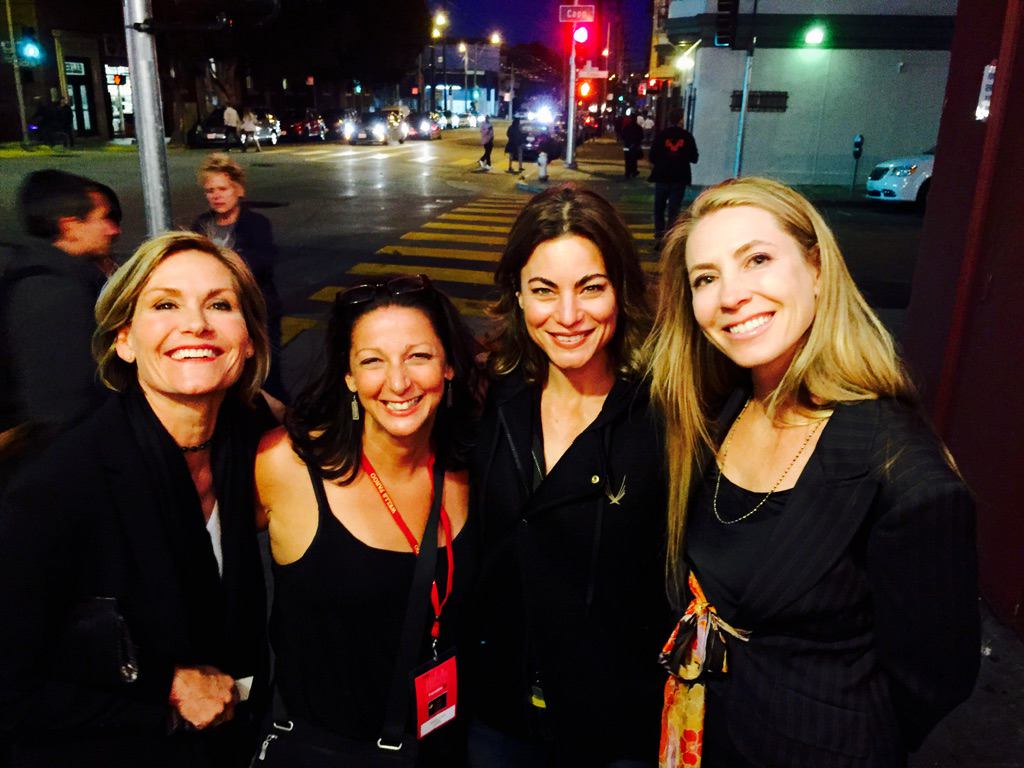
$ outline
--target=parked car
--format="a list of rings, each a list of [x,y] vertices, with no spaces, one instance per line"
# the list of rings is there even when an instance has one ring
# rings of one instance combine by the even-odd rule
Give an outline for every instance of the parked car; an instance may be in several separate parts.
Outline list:
[[[921,154],[887,160],[875,166],[870,173],[866,185],[866,197],[873,199],[888,201],[914,202],[924,206],[930,187],[930,183],[933,171],[935,146]]]
[[[294,110],[283,113],[280,119],[281,125],[281,136],[293,141],[325,141],[327,136],[327,128],[325,122],[318,112],[310,108]]]
[[[358,116],[358,111],[350,108],[348,109],[336,109],[326,110],[322,115],[327,131],[328,137],[332,139],[344,140],[344,129],[345,123]]]
[[[377,144],[384,145],[394,142],[403,143],[409,134],[409,126],[397,111],[380,111],[358,115],[346,121],[343,128],[343,137],[349,144]]]
[[[425,140],[440,139],[442,134],[442,129],[435,113],[411,113],[406,120],[409,127],[409,138]]]
[[[477,114],[473,113],[462,113],[458,115],[460,127],[478,128],[479,122],[479,118]]]
[[[523,160],[535,161],[542,150],[547,153],[549,161],[564,156],[565,148],[565,134],[556,124],[541,122],[523,121],[520,125],[523,137]]]
[[[224,108],[218,108],[212,112],[205,118],[197,122],[187,136],[187,145],[196,148],[225,148],[227,144],[226,132],[223,120]],[[260,142],[275,145],[278,141],[281,134],[281,125],[276,116],[266,109],[262,108],[255,108],[251,110],[256,118],[257,127],[256,136]]]

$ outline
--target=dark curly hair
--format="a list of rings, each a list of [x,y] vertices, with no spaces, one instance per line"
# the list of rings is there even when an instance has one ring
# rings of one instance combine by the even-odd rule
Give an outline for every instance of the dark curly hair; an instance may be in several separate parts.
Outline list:
[[[378,288],[370,300],[353,305],[341,300],[345,292],[338,294],[331,311],[319,368],[295,400],[285,419],[285,426],[297,456],[320,469],[324,477],[346,485],[355,479],[360,465],[364,420],[354,421],[351,417],[351,393],[345,384],[354,326],[361,317],[378,308],[394,306],[418,309],[428,318],[443,347],[446,361],[454,373],[451,383],[452,406],[442,405],[437,412],[431,436],[435,451],[449,470],[465,467],[481,403],[481,378],[476,359],[482,349],[447,296],[434,288],[426,277],[420,275],[426,286],[421,290],[395,295],[384,289],[385,280],[372,284]]]
[[[618,319],[616,331],[608,347],[613,366],[619,374],[633,379],[643,374],[645,366],[642,356],[643,343],[651,327],[653,314],[651,298],[632,234],[614,207],[601,195],[574,185],[562,185],[541,192],[528,202],[511,228],[506,247],[496,270],[495,280],[500,296],[490,312],[499,326],[489,343],[491,350],[489,365],[492,375],[501,376],[520,368],[529,384],[546,381],[549,360],[529,336],[518,300],[521,271],[538,246],[547,241],[569,235],[577,235],[591,241],[600,252],[618,304]]]

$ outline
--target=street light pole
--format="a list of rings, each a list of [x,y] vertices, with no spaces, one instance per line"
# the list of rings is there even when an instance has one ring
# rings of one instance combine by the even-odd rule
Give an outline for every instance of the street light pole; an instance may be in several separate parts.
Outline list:
[[[574,156],[575,149],[576,107],[576,31],[577,27],[574,23],[570,40],[569,79],[568,100],[566,114],[567,129],[565,167],[570,168],[576,168]]]
[[[171,229],[171,207],[166,152],[164,141],[163,115],[155,43],[149,29],[152,19],[152,0],[124,0],[124,17],[129,65],[133,80],[133,99],[135,107],[137,137],[148,235],[152,236]]]
[[[734,177],[739,177],[742,169],[742,158],[745,133],[745,126],[749,96],[749,90],[753,59],[756,42],[755,25],[758,6],[758,0],[754,0],[751,24],[751,39],[747,49],[747,54],[745,60],[744,76],[742,88],[741,104],[739,117],[736,148],[733,171]]]
[[[20,71],[19,53],[17,48],[10,0],[5,0],[9,41],[11,53],[15,88],[19,112],[20,125],[23,147],[28,147],[29,141],[24,97]]]

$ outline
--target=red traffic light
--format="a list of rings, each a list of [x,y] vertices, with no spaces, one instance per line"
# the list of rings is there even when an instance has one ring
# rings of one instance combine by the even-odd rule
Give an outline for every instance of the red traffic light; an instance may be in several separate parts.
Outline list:
[[[592,86],[590,81],[584,80],[579,83],[578,89],[580,97],[586,98],[591,95],[592,90]]]
[[[589,30],[587,26],[579,25],[574,29],[573,38],[576,43],[583,44],[589,40]]]

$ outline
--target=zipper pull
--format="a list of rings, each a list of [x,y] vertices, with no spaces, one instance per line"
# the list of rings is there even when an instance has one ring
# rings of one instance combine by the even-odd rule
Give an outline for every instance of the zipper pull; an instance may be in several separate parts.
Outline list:
[[[261,746],[261,748],[258,757],[259,762],[265,761],[266,754],[269,746],[273,740],[277,739],[279,735],[271,733],[267,735]]]

